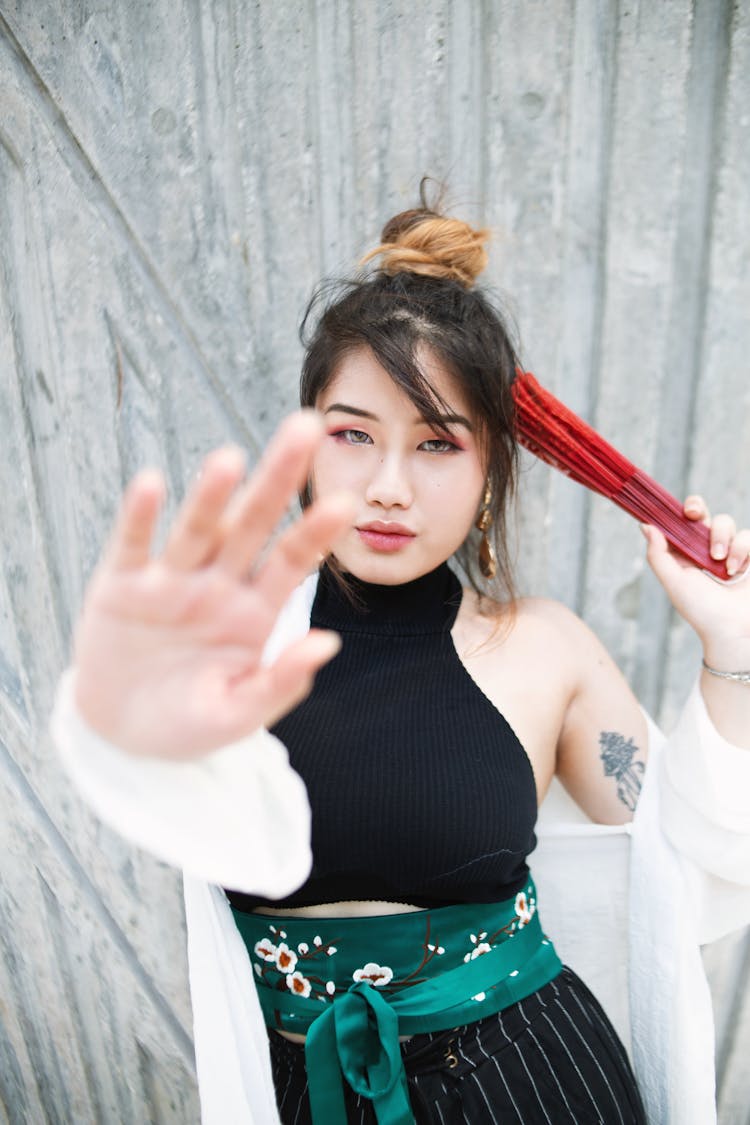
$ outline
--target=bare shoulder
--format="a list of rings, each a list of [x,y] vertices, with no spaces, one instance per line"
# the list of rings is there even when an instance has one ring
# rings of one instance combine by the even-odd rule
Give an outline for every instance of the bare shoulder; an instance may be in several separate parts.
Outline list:
[[[550,643],[558,642],[564,645],[569,659],[575,655],[583,668],[590,661],[608,664],[613,663],[605,647],[593,630],[582,618],[561,602],[546,598],[525,598],[518,601],[518,617],[525,627],[536,630]]]
[[[608,659],[606,651],[594,633],[585,622],[564,604],[549,598],[527,597],[517,599],[512,605],[500,603],[486,597],[479,598],[473,590],[466,590],[462,607],[463,624],[468,637],[485,649],[488,657],[494,651],[498,655],[512,653],[517,656],[522,652],[534,660],[542,660],[546,667],[557,660],[563,659],[567,679],[575,666],[580,664],[582,671],[587,661]]]
[[[577,636],[586,634],[594,638],[593,633],[589,627],[577,614],[561,602],[549,598],[537,597],[526,597],[517,600],[518,615],[528,620],[541,623],[553,630],[564,635],[568,635],[572,633]]]
[[[637,702],[612,658],[588,625],[565,605],[547,598],[524,598],[507,607],[467,593],[453,633],[460,658],[484,692],[508,720],[527,751],[534,770],[540,801],[555,773],[591,819],[604,823],[619,823],[632,816],[645,757],[645,727]]]
[[[549,598],[533,596],[519,597],[512,602],[501,602],[486,595],[479,595],[472,588],[464,587],[462,609],[466,608],[471,614],[488,622],[497,621],[505,621],[511,619],[546,622],[558,628],[565,628],[566,624],[577,624],[587,628],[581,618],[561,602]]]

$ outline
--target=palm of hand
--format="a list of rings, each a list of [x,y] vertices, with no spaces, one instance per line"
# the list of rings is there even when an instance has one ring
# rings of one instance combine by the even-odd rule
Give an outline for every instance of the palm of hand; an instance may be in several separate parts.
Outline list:
[[[91,720],[106,721],[108,737],[119,745],[146,753],[157,753],[164,744],[163,728],[169,727],[175,747],[183,747],[180,756],[192,756],[232,740],[268,720],[263,708],[267,677],[260,675],[260,655],[275,618],[271,607],[253,590],[215,568],[186,573],[170,571],[156,562],[135,575],[103,576],[95,585],[81,625],[76,661],[79,677],[96,675],[98,690]]]
[[[161,483],[150,474],[136,479],[124,502],[111,544],[92,581],[76,635],[76,699],[83,718],[106,739],[133,753],[176,759],[196,757],[270,723],[305,695],[317,668],[337,650],[335,636],[311,633],[266,667],[260,658],[283,601],[351,519],[350,502],[340,495],[313,507],[277,540],[259,564],[258,556],[292,496],[308,476],[310,461],[320,438],[320,424],[308,415],[296,415],[282,427],[250,482],[237,489],[244,467],[233,451],[220,451],[206,461],[203,473],[176,517],[161,557],[150,558],[150,545],[161,499]]]

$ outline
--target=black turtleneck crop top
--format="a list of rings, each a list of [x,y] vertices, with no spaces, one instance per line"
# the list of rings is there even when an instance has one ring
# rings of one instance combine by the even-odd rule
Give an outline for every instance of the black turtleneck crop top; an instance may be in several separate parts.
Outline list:
[[[385,900],[427,907],[459,902],[503,901],[522,888],[528,873],[526,858],[535,845],[536,790],[530,761],[510,726],[474,682],[459,659],[450,634],[462,597],[461,585],[446,563],[431,573],[401,586],[380,586],[349,579],[356,606],[325,567],[321,573],[311,615],[312,626],[336,630],[344,640],[341,652],[318,673],[310,696],[271,729],[288,748],[290,762],[306,783],[312,811],[313,867],[307,883],[277,906],[297,906],[351,900]],[[245,911],[271,902],[230,890],[228,896],[233,905]]]

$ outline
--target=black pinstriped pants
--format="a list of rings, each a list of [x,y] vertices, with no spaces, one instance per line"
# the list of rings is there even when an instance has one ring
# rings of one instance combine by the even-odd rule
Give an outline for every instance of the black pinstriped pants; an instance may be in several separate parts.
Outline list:
[[[551,982],[518,1004],[470,1025],[451,1030],[414,1036],[401,1045],[412,1107],[416,1125],[571,1125],[645,1125],[645,1115],[626,1053],[596,998],[573,972],[566,968]],[[272,1031],[269,1035],[274,1080],[282,1125],[311,1125],[303,1044],[295,1044]],[[377,1121],[371,1104],[344,1085],[349,1125],[371,1125]]]

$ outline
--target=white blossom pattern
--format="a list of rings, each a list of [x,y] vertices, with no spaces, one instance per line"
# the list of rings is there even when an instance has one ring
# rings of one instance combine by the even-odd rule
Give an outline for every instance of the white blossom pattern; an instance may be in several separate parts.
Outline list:
[[[290,949],[285,942],[281,942],[276,949],[274,961],[279,972],[292,974],[296,967],[298,959],[297,953]]]
[[[515,912],[518,919],[518,929],[522,928],[531,921],[536,909],[535,900],[533,897],[528,897],[524,891],[517,893],[515,900]]]
[[[353,974],[353,978],[355,982],[365,981],[376,987],[382,987],[390,982],[393,977],[393,972],[391,968],[387,966],[381,966],[373,962],[368,962],[363,968],[355,970]]]
[[[275,961],[276,957],[276,946],[268,938],[264,938],[255,944],[254,951],[256,955],[265,961]]]
[[[286,975],[286,984],[288,989],[296,995],[307,998],[310,994],[311,990],[311,982],[298,970]]]

